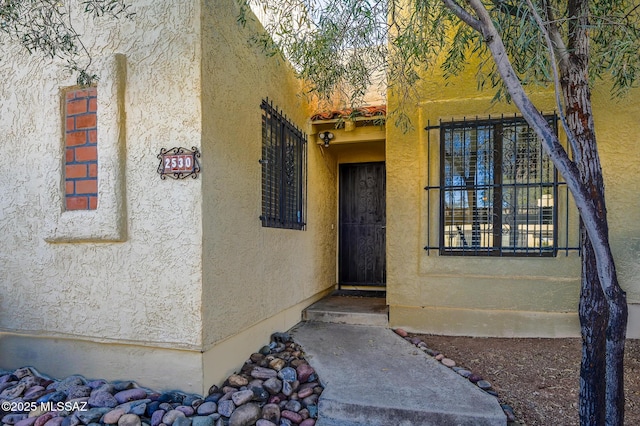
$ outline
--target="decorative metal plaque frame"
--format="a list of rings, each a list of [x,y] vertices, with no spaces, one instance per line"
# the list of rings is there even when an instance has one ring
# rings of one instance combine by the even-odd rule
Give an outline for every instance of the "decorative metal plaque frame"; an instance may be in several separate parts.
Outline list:
[[[190,176],[194,179],[196,179],[201,170],[198,159],[201,155],[197,147],[192,147],[190,150],[182,147],[175,147],[168,150],[163,147],[157,157],[161,161],[157,170],[163,180],[168,176],[174,179],[184,179]]]

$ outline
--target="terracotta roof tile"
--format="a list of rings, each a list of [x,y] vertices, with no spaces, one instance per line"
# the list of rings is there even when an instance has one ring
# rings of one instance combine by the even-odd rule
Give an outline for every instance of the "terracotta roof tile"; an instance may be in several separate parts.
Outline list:
[[[386,105],[379,105],[377,106],[369,106],[352,109],[337,110],[322,112],[318,112],[311,116],[311,120],[314,121],[322,120],[343,119],[355,117],[376,117],[380,116],[382,117],[386,116]]]

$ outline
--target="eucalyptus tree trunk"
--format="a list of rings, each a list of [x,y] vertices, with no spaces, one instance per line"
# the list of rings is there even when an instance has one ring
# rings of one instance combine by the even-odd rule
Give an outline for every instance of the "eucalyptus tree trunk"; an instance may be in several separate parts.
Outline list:
[[[472,16],[452,0],[442,1],[467,24],[480,32],[495,61],[499,73],[512,99],[524,117],[540,138],[544,149],[566,181],[573,196],[583,224],[583,242],[587,242],[583,256],[583,287],[581,295],[590,298],[581,302],[580,313],[582,323],[584,347],[583,370],[594,368],[595,372],[585,372],[584,377],[584,391],[580,403],[585,405],[584,414],[581,408],[581,424],[586,425],[598,425],[603,423],[609,426],[622,426],[624,422],[623,360],[627,317],[626,295],[619,285],[609,239],[602,175],[596,144],[587,71],[588,67],[589,49],[587,29],[588,0],[568,0],[570,17],[579,18],[573,24],[572,39],[568,58],[561,59],[561,84],[563,89],[568,118],[568,131],[574,150],[575,162],[570,158],[553,131],[528,97],[509,59],[503,42],[482,0],[466,0],[477,16]],[[600,361],[602,354],[602,323],[607,320],[604,352],[605,358],[604,370]],[[601,391],[604,386],[604,408]],[[597,312],[602,312],[601,316],[592,316]]]
[[[604,187],[599,156],[596,147],[596,141],[588,81],[588,56],[589,48],[587,31],[586,2],[571,0],[568,6],[568,15],[575,18],[569,23],[568,53],[560,62],[560,80],[564,101],[567,124],[575,139],[574,156],[579,171],[581,183],[591,188],[602,204],[598,207],[599,217],[606,223],[606,211],[604,203]],[[580,373],[579,414],[581,426],[605,424],[606,402],[606,333],[609,316],[605,298],[598,275],[595,254],[587,233],[581,225],[582,269],[579,313],[582,341],[582,353]]]
[[[579,313],[582,341],[582,356],[580,372],[580,425],[598,425],[605,424],[607,386],[606,379],[607,374],[606,357],[607,333],[609,318],[607,305],[598,274],[595,253],[583,224],[581,228],[582,268]],[[577,151],[574,155],[578,169],[581,183],[590,189],[598,216],[606,229],[606,209],[604,203],[604,187],[593,124],[586,70],[581,64],[581,60],[570,57],[567,69],[561,70],[561,82],[566,105],[572,105],[566,111],[567,124],[575,136]]]
[[[606,331],[608,319],[606,301],[597,274],[594,252],[585,230],[581,230],[582,266],[582,274],[579,307],[579,313],[582,341],[582,352],[580,372],[579,409],[580,425],[600,425],[605,424],[606,400],[606,362]]]
[[[582,260],[581,294],[579,312],[583,344],[580,374],[580,425],[622,425],[624,416],[623,362],[627,315],[626,298],[616,281],[614,285],[602,285],[598,274],[596,253],[584,227],[581,232]],[[574,158],[577,165],[581,184],[588,188],[601,232],[608,242],[608,228],[602,171],[597,146],[591,101],[588,72],[589,60],[589,39],[588,30],[589,2],[585,0],[569,0],[567,9],[569,18],[568,57],[560,63],[560,79],[566,112],[567,124],[575,139]],[[610,268],[614,268],[612,258]]]

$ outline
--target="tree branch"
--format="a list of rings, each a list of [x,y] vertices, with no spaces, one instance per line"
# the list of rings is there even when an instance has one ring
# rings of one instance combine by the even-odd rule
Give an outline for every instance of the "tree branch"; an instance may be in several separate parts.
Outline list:
[[[470,6],[474,9],[483,30],[483,35],[496,64],[498,70],[514,102],[518,107],[525,118],[541,137],[543,144],[553,159],[565,167],[558,168],[572,174],[574,169],[577,177],[577,170],[575,164],[570,160],[566,151],[560,143],[555,133],[528,97],[509,59],[500,35],[492,22],[488,12],[481,0],[468,0]],[[566,169],[568,165],[571,169]]]
[[[611,314],[623,319],[626,328],[626,304],[625,293],[619,288],[612,251],[608,241],[608,233],[605,221],[601,221],[590,192],[590,188],[582,184],[577,166],[570,158],[560,143],[558,137],[528,97],[507,56],[505,47],[499,34],[481,0],[468,0],[483,28],[483,33],[498,70],[513,100],[526,120],[535,130],[541,139],[543,147],[566,181],[568,187],[574,197],[575,203],[594,250],[599,280]],[[607,412],[607,416],[616,414]],[[613,421],[609,424],[618,424]]]
[[[556,99],[556,103],[559,111],[560,119],[574,154],[574,162],[579,163],[582,154],[574,132],[570,128],[566,119],[564,109],[565,109],[561,99],[560,89],[560,82],[558,72],[558,66],[555,54],[554,45],[545,24],[535,8],[531,0],[526,0],[533,17],[545,39],[549,53],[554,80],[554,90]]]
[[[542,0],[543,7],[547,18],[549,36],[553,43],[553,47],[559,56],[559,64],[561,68],[566,68],[568,65],[569,57],[569,53],[566,47],[566,45],[560,33],[560,31],[555,19],[551,6],[548,0]]]
[[[627,12],[623,18],[621,19],[626,20],[627,20],[633,12],[639,8],[640,8],[640,4],[637,4],[637,5]]]
[[[463,8],[454,0],[442,0],[446,7],[454,13],[457,17],[480,33],[482,33],[482,27],[480,21],[474,17]]]

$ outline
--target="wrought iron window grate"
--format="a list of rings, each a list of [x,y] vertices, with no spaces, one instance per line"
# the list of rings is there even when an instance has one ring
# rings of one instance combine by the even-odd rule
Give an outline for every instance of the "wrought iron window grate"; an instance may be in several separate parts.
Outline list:
[[[268,99],[261,102],[262,117],[262,157],[260,161],[262,168],[262,213],[260,217],[263,227],[271,227],[301,230],[305,228],[306,212],[307,172],[307,137],[301,130],[294,126],[288,118],[274,107]]]
[[[432,244],[431,228],[429,224],[427,251],[437,249],[441,255],[486,256],[554,256],[561,250],[568,252],[579,248],[577,232],[569,232],[573,225],[577,229],[577,215],[571,213],[572,205],[568,191],[551,161],[544,152],[536,134],[520,116],[439,122],[439,126],[427,126],[427,131],[438,129],[440,134],[439,157],[439,184],[426,186],[429,216],[431,200],[436,192],[439,211],[437,246]],[[557,130],[557,116],[550,115],[545,118]],[[428,141],[431,156],[431,136]]]

